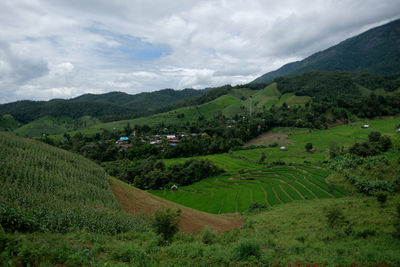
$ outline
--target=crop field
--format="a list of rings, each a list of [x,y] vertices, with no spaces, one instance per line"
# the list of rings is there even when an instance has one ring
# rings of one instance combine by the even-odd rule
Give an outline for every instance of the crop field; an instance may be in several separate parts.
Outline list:
[[[248,209],[249,205],[256,202],[270,207],[278,204],[311,199],[336,198],[348,195],[344,190],[333,185],[326,183],[325,178],[329,175],[328,171],[322,169],[309,166],[281,166],[279,167],[267,168],[255,170],[249,170],[231,175],[227,174],[207,179],[192,185],[179,188],[177,191],[163,190],[153,190],[149,192],[155,195],[183,205],[203,211],[216,214],[225,213],[242,212]]]
[[[6,134],[0,132],[0,220],[4,229],[21,231],[33,231],[42,230],[54,232],[64,232],[71,228],[78,229],[86,229],[94,232],[115,233],[143,227],[142,223],[132,216],[123,213],[111,190],[109,183],[109,177],[101,167],[86,158],[48,145],[43,143]]]
[[[294,128],[279,128],[273,129],[272,133],[267,133],[264,139],[260,138],[256,145],[269,145],[271,142],[267,135],[281,133],[289,136],[276,141],[280,145],[285,145],[288,151],[281,151],[279,147],[269,148],[262,148],[247,150],[234,151],[232,155],[252,161],[258,161],[263,151],[266,156],[265,162],[272,162],[281,160],[287,163],[303,163],[306,161],[313,163],[317,163],[329,158],[329,149],[331,144],[335,144],[339,147],[348,147],[357,142],[363,142],[368,140],[368,134],[375,130],[391,137],[393,143],[396,145],[400,142],[400,134],[396,133],[396,125],[400,124],[400,117],[386,119],[370,120],[333,127],[325,130],[313,130]],[[305,151],[305,145],[309,142],[311,142],[315,151],[311,153]],[[360,128],[364,124],[369,124],[371,128],[365,129]]]
[[[226,152],[222,154],[216,154],[204,156],[192,157],[190,158],[201,159],[209,159],[220,168],[227,172],[233,172],[241,170],[258,169],[264,166],[258,163],[229,156]],[[175,164],[182,163],[189,158],[175,158],[173,159],[168,159],[164,160],[166,167]]]

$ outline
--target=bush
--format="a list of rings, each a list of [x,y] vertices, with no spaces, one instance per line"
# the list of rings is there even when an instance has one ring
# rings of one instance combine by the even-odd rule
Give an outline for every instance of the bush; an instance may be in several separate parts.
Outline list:
[[[167,242],[171,241],[172,237],[178,232],[178,225],[180,221],[180,218],[181,210],[173,211],[169,208],[165,210],[157,210],[154,215],[154,218],[152,224],[156,233],[162,237],[162,242]]]
[[[263,163],[265,161],[266,157],[265,153],[263,151],[260,156],[259,163]]]
[[[305,147],[306,151],[309,152],[313,149],[313,146],[311,142],[310,142],[306,144]]]
[[[253,202],[255,203],[250,204],[248,210],[248,212],[254,212],[264,210],[268,207],[264,204],[261,204],[257,202]]]
[[[384,192],[378,192],[377,194],[376,192],[376,197],[378,202],[382,205],[384,205],[384,204],[387,200],[387,194]]]
[[[398,239],[400,239],[400,204],[397,204],[396,211],[397,211],[396,218],[394,224],[395,232],[394,230],[393,236]]]
[[[328,209],[327,208],[326,214],[327,222],[330,228],[332,228],[339,227],[343,225],[345,221],[345,218],[343,212],[337,207],[332,207]]]
[[[261,248],[260,244],[254,241],[249,240],[245,240],[240,242],[235,246],[234,251],[234,258],[237,260],[246,260],[250,257],[253,256],[258,259],[260,258],[261,254]]]
[[[216,238],[216,234],[214,230],[210,228],[206,227],[202,230],[202,231],[200,236],[202,243],[207,244],[212,244],[214,243]]]

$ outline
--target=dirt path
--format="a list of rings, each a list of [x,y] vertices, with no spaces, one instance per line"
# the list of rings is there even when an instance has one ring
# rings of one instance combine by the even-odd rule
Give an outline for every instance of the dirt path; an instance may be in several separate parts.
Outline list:
[[[231,230],[235,228],[241,228],[244,219],[238,213],[234,214],[214,215],[189,208],[167,200],[157,197],[114,178],[110,178],[110,182],[111,188],[117,200],[125,211],[128,213],[135,214],[143,212],[147,213],[151,213],[155,210],[162,208],[180,209],[182,210],[181,217],[181,221],[179,225],[181,231],[186,232],[199,232],[206,226],[214,229],[215,231],[220,232]]]

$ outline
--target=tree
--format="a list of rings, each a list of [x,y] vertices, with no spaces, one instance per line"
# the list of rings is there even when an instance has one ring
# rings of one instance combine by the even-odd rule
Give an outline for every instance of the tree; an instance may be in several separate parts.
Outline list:
[[[178,231],[178,223],[180,222],[180,218],[181,210],[172,211],[169,207],[168,209],[164,210],[156,210],[153,220],[152,224],[155,230],[155,232],[161,236],[164,243],[169,242],[172,238]]]
[[[313,146],[311,142],[310,142],[305,145],[305,149],[308,151],[306,152],[310,152],[313,148]]]
[[[381,136],[381,133],[376,131],[372,131],[368,136],[369,141],[370,143],[374,143],[378,142]]]

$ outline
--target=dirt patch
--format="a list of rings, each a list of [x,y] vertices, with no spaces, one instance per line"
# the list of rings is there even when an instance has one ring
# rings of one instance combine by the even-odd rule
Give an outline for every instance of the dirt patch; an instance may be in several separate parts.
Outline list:
[[[294,144],[287,140],[288,134],[282,133],[265,133],[261,135],[249,141],[249,142],[245,144],[245,146],[256,145],[267,145],[271,144],[275,142],[279,144],[280,145],[285,145]]]
[[[147,213],[151,213],[158,209],[163,208],[182,209],[181,217],[181,221],[179,225],[181,231],[186,232],[200,232],[206,225],[218,232],[223,232],[236,228],[240,229],[244,220],[239,213],[216,215],[203,212],[186,207],[178,204],[155,196],[142,190],[136,188],[116,179],[112,178],[110,180],[111,188],[117,200],[125,211],[131,214],[135,214],[143,212]]]

